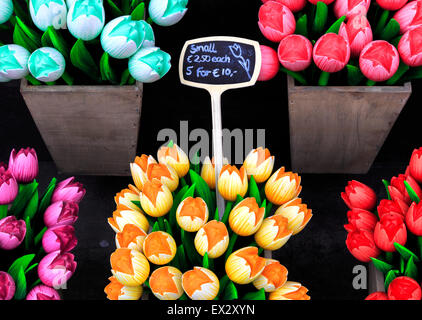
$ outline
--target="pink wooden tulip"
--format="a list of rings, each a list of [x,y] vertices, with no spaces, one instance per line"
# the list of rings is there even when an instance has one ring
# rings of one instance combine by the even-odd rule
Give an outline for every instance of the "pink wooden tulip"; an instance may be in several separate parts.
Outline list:
[[[37,154],[33,148],[28,148],[24,149],[21,149],[18,153],[14,148],[10,154],[9,163],[9,169],[18,182],[24,184],[32,182],[37,176],[39,170]]]
[[[260,7],[259,14],[259,20],[258,24],[261,31],[264,36],[269,40],[275,42],[279,42],[285,37],[290,34],[294,33],[296,26],[296,22],[294,16],[289,8],[278,2],[274,1],[268,1]]]
[[[270,80],[276,76],[279,70],[279,63],[278,59],[277,54],[274,49],[271,48],[267,46],[261,45],[260,48],[261,49],[262,63],[260,73],[258,79],[258,81],[266,81]]]
[[[74,255],[70,253],[62,253],[59,251],[55,251],[45,256],[40,262],[38,268],[38,275],[41,281],[46,285],[55,288],[61,288],[72,276],[76,269],[77,264],[74,260]]]
[[[301,71],[306,69],[311,64],[312,56],[312,45],[310,41],[305,37],[300,35],[293,34],[286,37],[281,41],[278,50],[278,58],[282,65],[287,69],[294,71]]]
[[[418,0],[416,1],[411,1],[398,11],[396,13],[393,17],[400,25],[400,33],[403,34],[407,31],[413,29],[422,25],[422,0]]]
[[[380,7],[386,10],[394,11],[398,10],[404,6],[407,2],[409,0],[376,0],[376,1]]]
[[[327,33],[322,36],[316,43],[313,50],[313,58],[316,65],[323,71],[332,73],[337,72],[341,70],[345,67],[349,60],[350,56],[350,47],[348,42],[343,37],[338,35],[334,33]]]
[[[398,48],[399,53],[404,63],[412,67],[422,66],[422,26],[409,30],[408,30],[399,41]]]
[[[25,238],[26,232],[26,223],[22,220],[18,220],[13,216],[9,216],[0,220],[0,249],[7,250],[12,250],[19,246]]]
[[[332,3],[334,0],[309,0],[309,2],[315,5],[320,1],[328,5]]]
[[[47,227],[61,226],[66,225],[71,225],[75,223],[78,218],[78,214],[79,208],[78,204],[74,202],[61,201],[57,201],[50,205],[46,210],[44,214],[44,222]]]
[[[15,283],[13,279],[8,273],[1,271],[0,272],[0,300],[10,300],[14,297],[16,286],[15,288]]]
[[[0,167],[0,205],[4,205],[11,204],[14,200],[16,197],[18,193],[18,185],[16,180],[10,171],[5,168],[4,166]]]
[[[72,177],[58,183],[52,196],[52,202],[61,201],[66,201],[79,203],[85,195],[86,191],[81,183],[73,181],[76,179]]]
[[[26,298],[26,300],[61,300],[59,293],[54,289],[50,287],[43,285],[38,285],[33,288],[28,294]]]
[[[333,9],[335,14],[337,18],[344,16],[348,19],[356,15],[364,15],[366,16],[368,10],[371,2],[371,0],[336,0],[334,4],[334,8]]]
[[[44,233],[42,240],[42,245],[46,253],[50,253],[54,251],[60,250],[62,252],[68,252],[75,248],[77,244],[77,239],[75,235],[75,230],[73,226],[70,225],[58,226],[50,228]]]
[[[386,81],[394,75],[398,68],[400,62],[400,58],[397,49],[392,45],[386,41],[382,40],[378,40],[369,43],[365,46],[360,55],[359,62],[360,68],[363,74],[369,79],[373,81]]]
[[[365,46],[373,40],[373,36],[372,32],[371,27],[365,15],[356,15],[348,20],[347,24],[342,23],[339,30],[339,35],[345,38],[349,42],[351,55],[353,57],[358,57]]]
[[[306,6],[307,0],[272,0],[278,2],[286,6],[293,12],[297,12],[301,10]],[[271,0],[262,0],[263,4]]]

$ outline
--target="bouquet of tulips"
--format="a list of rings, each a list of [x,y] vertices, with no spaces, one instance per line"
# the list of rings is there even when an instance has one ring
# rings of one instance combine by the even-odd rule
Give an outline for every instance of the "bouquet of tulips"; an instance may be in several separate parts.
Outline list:
[[[363,262],[368,262],[372,261],[376,268],[385,275],[385,292],[376,292],[367,297],[368,300],[422,300],[421,286],[422,232],[422,191],[421,187],[422,179],[422,148],[413,151],[408,168],[405,173],[392,178],[390,182],[383,180],[386,189],[387,199],[382,199],[375,210],[377,199],[374,191],[369,187],[357,181],[350,181],[345,191],[341,196],[350,210],[347,215],[348,223],[345,227],[348,232],[346,243],[348,249],[355,258]]]
[[[283,166],[273,174],[274,158],[267,149],[259,148],[251,151],[240,169],[228,164],[223,167],[216,188],[215,165],[207,157],[200,171],[199,164],[191,164],[185,152],[172,142],[158,150],[158,162],[151,156],[143,155],[130,164],[134,184],[118,193],[115,198],[117,209],[108,221],[116,234],[116,250],[111,256],[110,261],[113,275],[105,289],[107,296],[110,300],[136,300],[141,298],[144,289],[160,300],[211,300],[215,299],[230,300],[242,298],[248,300],[308,300],[307,289],[297,282],[287,281],[288,270],[278,261],[261,257],[263,250],[278,250],[294,235],[302,231],[312,217],[312,212],[298,197],[301,190],[301,179],[297,174],[285,171]],[[216,205],[216,192],[220,193],[226,201],[225,212],[220,216]],[[279,206],[275,213],[271,213],[273,204]]]
[[[0,162],[0,270],[8,270],[0,272],[0,300],[22,299],[31,300],[60,300],[60,295],[56,289],[63,288],[76,269],[76,264],[73,254],[69,252],[76,246],[77,242],[73,225],[78,216],[78,204],[85,195],[85,191],[80,183],[75,182],[73,177],[58,183],[54,177],[40,198],[36,179],[39,169],[37,155],[34,149],[29,148],[18,151],[12,150],[8,165]]]
[[[11,80],[25,78],[35,86],[44,83],[53,84],[60,79],[62,84],[100,84],[109,83],[115,85],[133,84],[137,81],[148,83],[161,79],[171,68],[170,55],[156,47],[152,23],[162,26],[170,26],[180,21],[186,12],[187,0],[0,0],[0,41],[8,42],[10,38],[8,30],[13,31],[13,44],[0,46],[0,82],[6,82]],[[147,2],[149,17],[145,20],[145,2]]]
[[[263,66],[259,80],[269,80],[275,76],[280,69],[291,76],[302,85],[317,85],[324,86],[328,84],[337,85],[389,85],[400,84],[409,80],[422,78],[422,1],[394,0],[377,0],[371,4],[371,0],[308,0],[261,0],[264,2],[259,11],[259,27],[262,33],[268,40],[278,43],[277,52],[269,46],[261,46]]]

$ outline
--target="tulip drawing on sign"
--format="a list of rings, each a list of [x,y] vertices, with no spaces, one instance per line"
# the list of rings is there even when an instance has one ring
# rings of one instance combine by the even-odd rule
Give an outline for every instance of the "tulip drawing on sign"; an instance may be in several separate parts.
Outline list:
[[[245,59],[242,55],[242,49],[240,45],[239,44],[236,44],[229,46],[229,48],[232,54],[236,59],[237,57],[237,62],[240,64],[247,74],[249,81],[252,77],[250,71],[250,59]]]

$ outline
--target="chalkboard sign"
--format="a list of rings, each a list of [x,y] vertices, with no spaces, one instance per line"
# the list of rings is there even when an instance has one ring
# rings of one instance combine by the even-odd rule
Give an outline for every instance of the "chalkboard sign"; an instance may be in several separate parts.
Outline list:
[[[258,77],[261,65],[261,54],[259,45],[257,42],[245,39],[230,37],[209,37],[187,41],[181,53],[179,69],[182,83],[191,86],[209,89],[216,86],[224,90],[249,86],[254,85]]]

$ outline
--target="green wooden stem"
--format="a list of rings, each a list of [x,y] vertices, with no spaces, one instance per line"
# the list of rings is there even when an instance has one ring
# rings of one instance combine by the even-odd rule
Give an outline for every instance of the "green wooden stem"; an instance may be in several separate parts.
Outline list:
[[[0,220],[6,217],[7,215],[8,209],[8,205],[0,205]]]
[[[368,79],[366,83],[367,86],[372,86],[376,85],[376,82],[372,80],[370,80]]]
[[[375,35],[379,36],[383,30],[386,24],[389,17],[389,12],[388,10],[384,10],[381,15],[377,25],[375,29],[374,34]]]
[[[318,85],[321,86],[327,86],[330,76],[330,73],[323,71],[322,71],[318,81]]]
[[[232,233],[229,243],[229,245],[225,255],[225,260],[227,260],[230,255],[233,251],[234,246],[238,237],[238,235],[234,233]]]
[[[273,205],[271,202],[268,202],[267,206],[266,207],[265,214],[265,218],[269,216]]]
[[[157,220],[158,221],[159,227],[161,231],[165,231],[164,218],[162,217],[158,217]]]
[[[62,76],[62,78],[66,83],[66,84],[70,86],[73,85],[74,81],[74,78],[71,76],[70,75],[67,71],[65,71]]]
[[[392,264],[393,260],[393,252],[385,252],[386,262],[390,264]]]
[[[417,238],[419,250],[419,257],[422,257],[422,236],[418,236]]]

